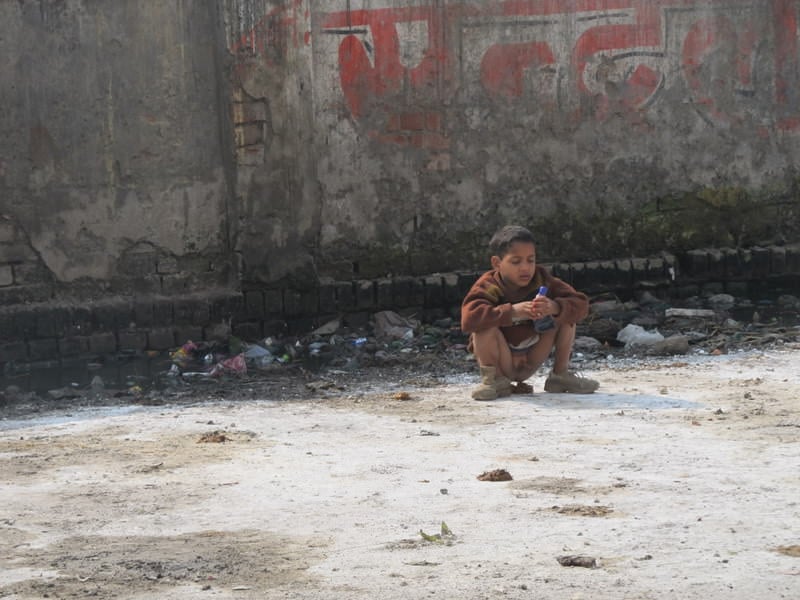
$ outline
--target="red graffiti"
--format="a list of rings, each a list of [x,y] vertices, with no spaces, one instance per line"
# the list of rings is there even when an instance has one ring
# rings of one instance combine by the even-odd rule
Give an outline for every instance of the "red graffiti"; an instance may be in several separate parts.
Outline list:
[[[514,99],[523,96],[525,73],[533,68],[555,64],[555,58],[549,46],[542,42],[523,43],[496,45],[491,46],[485,54],[481,64],[481,80],[487,92],[491,95],[498,98]]]
[[[279,5],[262,16],[254,27],[239,36],[230,48],[236,59],[234,70],[235,78],[239,81],[246,79],[256,65],[272,69],[286,64],[289,49],[310,44],[310,32],[305,29],[305,23],[308,19],[308,11],[302,11],[303,0],[284,0]]]
[[[408,115],[419,115],[419,98],[430,105],[439,104],[444,97],[444,87],[451,72],[450,57],[445,46],[442,15],[433,8],[411,7],[398,9],[363,10],[329,14],[323,23],[323,31],[343,36],[339,46],[339,61],[342,90],[351,114],[357,118],[376,111],[385,112],[386,128],[370,130],[371,137],[393,143],[438,149],[446,148],[449,144],[442,132],[441,112],[429,112],[436,117],[413,118]],[[398,25],[402,23],[423,23],[427,32],[427,44],[416,65],[405,66],[401,57]],[[403,97],[410,95],[418,100],[407,111],[403,109]],[[402,124],[412,122],[416,126],[406,128]],[[366,38],[366,32],[371,36],[371,43]]]
[[[644,0],[500,0],[481,3],[439,3],[435,5],[334,12],[322,16],[320,34],[338,36],[338,65],[343,99],[354,119],[368,123],[371,137],[385,141],[435,148],[447,147],[445,108],[474,79],[490,99],[502,102],[530,102],[530,96],[538,95],[545,110],[562,110],[578,119],[593,118],[601,121],[613,114],[646,111],[667,87],[681,84],[690,92],[689,102],[712,124],[770,121],[774,130],[800,131],[800,68],[797,0]],[[410,41],[417,49],[417,61],[404,60],[402,27],[419,23],[426,36]],[[479,31],[470,39],[481,46],[476,50],[461,46],[469,31]],[[559,86],[557,93],[536,87],[542,78]],[[764,74],[765,53],[771,53],[772,67]],[[759,104],[748,101],[758,93]]]

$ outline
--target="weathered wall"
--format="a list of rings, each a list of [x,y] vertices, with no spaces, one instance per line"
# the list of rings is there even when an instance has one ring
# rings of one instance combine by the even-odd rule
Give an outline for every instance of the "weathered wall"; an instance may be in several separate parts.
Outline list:
[[[736,246],[798,238],[797,166],[800,148],[800,88],[798,80],[798,2],[794,0],[525,0],[460,2],[395,0],[257,2],[238,0],[237,6],[263,12],[264,16],[232,45],[248,69],[239,86],[248,99],[267,102],[266,151],[254,151],[238,187],[250,232],[240,238],[240,251],[257,259],[245,269],[245,280],[264,281],[283,273],[264,265],[264,241],[314,268],[314,275],[370,277],[391,273],[423,273],[484,264],[484,242],[495,228],[510,221],[529,225],[539,237],[541,255],[554,261],[645,254],[707,246]]]
[[[229,194],[223,167],[219,119],[227,110],[219,108],[217,51],[222,45],[214,3],[197,0],[123,2],[79,0],[23,0],[0,2],[0,296],[2,304],[64,297],[122,293],[176,293],[230,283],[226,203]]]
[[[602,260],[712,247],[741,248],[800,241],[798,158],[800,154],[799,0],[490,0],[467,2],[436,0],[131,0],[20,0],[0,4],[0,302],[7,304],[73,295],[181,293],[222,285],[274,292],[282,311],[302,312],[293,293],[317,292],[332,280],[345,282],[480,268],[486,264],[485,243],[495,228],[512,221],[530,226],[540,240],[540,257],[547,262]],[[251,308],[267,313],[265,296]]]

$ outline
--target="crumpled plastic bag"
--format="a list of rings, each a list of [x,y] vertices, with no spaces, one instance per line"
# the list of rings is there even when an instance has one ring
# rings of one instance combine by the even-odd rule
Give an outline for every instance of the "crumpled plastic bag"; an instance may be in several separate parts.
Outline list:
[[[244,353],[242,353],[219,362],[210,372],[210,376],[221,376],[224,374],[245,375],[247,372],[247,366]]]
[[[382,311],[374,314],[375,328],[375,334],[378,339],[402,339],[409,340],[414,338],[414,330],[420,325],[418,320],[403,317],[397,313],[392,311]]]
[[[629,324],[617,333],[617,340],[624,343],[626,347],[637,345],[648,346],[655,344],[664,340],[664,336],[656,330],[649,332],[642,327],[634,324]]]

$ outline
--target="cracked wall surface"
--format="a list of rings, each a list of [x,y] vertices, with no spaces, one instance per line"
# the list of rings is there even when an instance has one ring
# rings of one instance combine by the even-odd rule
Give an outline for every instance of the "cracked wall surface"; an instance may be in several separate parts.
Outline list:
[[[686,252],[694,248],[778,245],[800,240],[800,95],[799,0],[609,0],[553,1],[263,0],[108,2],[21,0],[0,4],[0,215],[0,297],[5,303],[73,295],[180,293],[214,287],[314,290],[324,283],[474,269],[486,265],[485,243],[496,228],[512,221],[534,230],[543,261],[585,261]]]
[[[198,1],[101,3],[25,1],[0,3],[0,104],[0,187],[7,231],[14,230],[14,243],[0,243],[0,284],[9,282],[9,269],[14,275],[14,289],[0,285],[6,299],[47,300],[65,294],[155,292],[228,284],[226,189],[220,138],[216,51],[216,16],[207,3]],[[153,245],[159,256],[215,266],[195,271],[157,270],[130,269],[129,250],[143,243]],[[19,274],[34,263],[28,255],[35,256],[37,277]],[[25,256],[14,254],[25,245]]]

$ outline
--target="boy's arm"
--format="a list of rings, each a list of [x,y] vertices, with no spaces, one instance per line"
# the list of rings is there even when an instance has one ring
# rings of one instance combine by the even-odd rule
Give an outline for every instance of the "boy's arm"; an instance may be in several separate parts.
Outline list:
[[[589,299],[587,295],[576,290],[564,281],[557,278],[552,278],[550,282],[548,296],[552,298],[559,306],[559,313],[553,317],[559,323],[574,324],[582,320],[588,315],[589,307]]]
[[[463,301],[461,311],[461,330],[466,333],[471,333],[494,327],[512,326],[512,305],[507,302],[503,302],[502,293],[499,287],[493,283],[478,281],[472,288]]]

